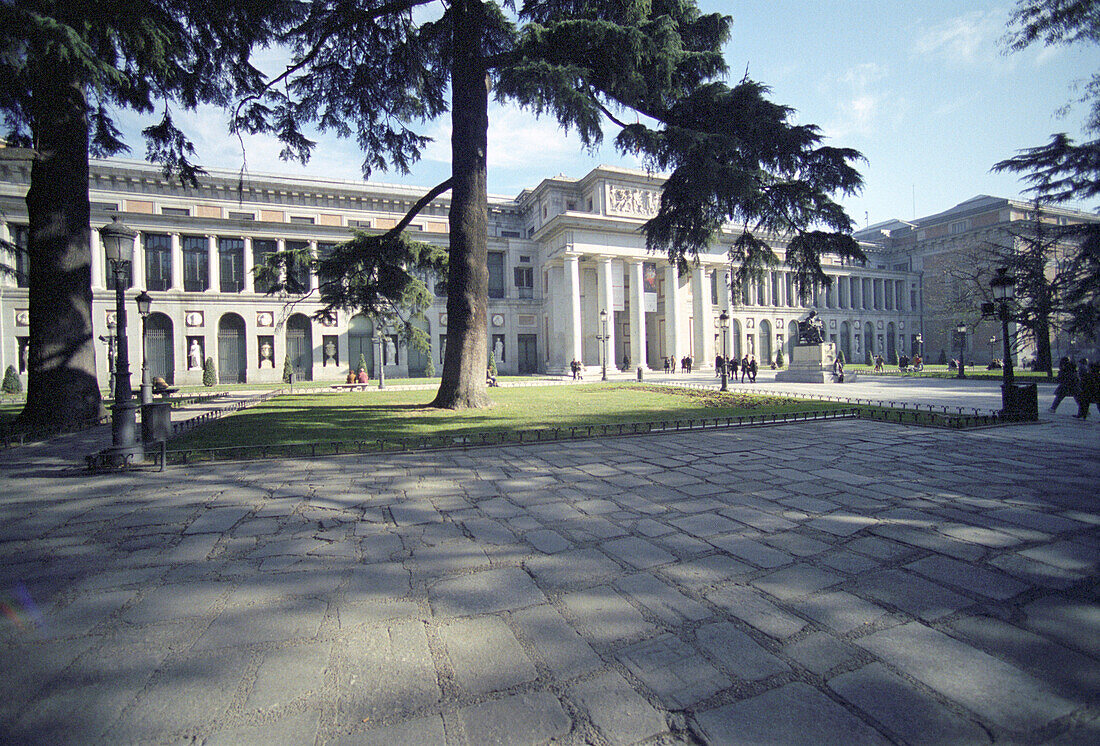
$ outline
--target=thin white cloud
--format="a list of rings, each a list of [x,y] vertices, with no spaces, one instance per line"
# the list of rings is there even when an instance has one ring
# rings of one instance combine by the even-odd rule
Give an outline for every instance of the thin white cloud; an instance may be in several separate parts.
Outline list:
[[[871,136],[882,123],[887,106],[888,95],[882,89],[882,85],[887,76],[885,68],[875,63],[860,63],[835,76],[824,77],[819,87],[823,98],[835,102],[834,108],[824,119],[822,126],[823,133],[831,140],[840,140]]]
[[[1005,20],[1009,15],[1004,9],[996,8],[988,10],[974,10],[933,24],[917,34],[914,50],[918,56],[933,58],[959,65],[971,65],[988,62],[1000,57],[1002,48],[999,41],[1005,32]]]

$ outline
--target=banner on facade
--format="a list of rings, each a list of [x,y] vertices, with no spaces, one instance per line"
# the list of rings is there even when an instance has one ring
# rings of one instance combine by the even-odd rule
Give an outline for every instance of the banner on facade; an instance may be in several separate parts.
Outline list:
[[[657,313],[658,299],[657,287],[658,281],[658,272],[656,263],[646,262],[643,265],[643,289],[644,311]]]

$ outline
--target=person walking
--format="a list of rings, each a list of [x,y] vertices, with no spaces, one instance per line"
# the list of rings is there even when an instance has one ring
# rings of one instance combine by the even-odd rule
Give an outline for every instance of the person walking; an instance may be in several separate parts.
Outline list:
[[[1076,364],[1067,357],[1062,357],[1059,362],[1059,370],[1056,379],[1057,385],[1054,394],[1054,400],[1050,408],[1050,412],[1055,412],[1062,401],[1067,397],[1075,397],[1080,383]]]
[[[741,383],[745,383],[745,379],[749,374],[749,357],[747,353],[742,359],[741,364]]]
[[[664,373],[669,375],[670,371],[670,360],[669,356],[664,356],[663,361]]]
[[[750,371],[750,382],[755,383],[757,375],[758,369],[758,365],[754,355],[750,357],[749,365]]]
[[[1086,366],[1087,361],[1083,359],[1079,364],[1080,376],[1080,383],[1076,400],[1078,404],[1078,412],[1074,417],[1086,420],[1091,406],[1094,402],[1100,411],[1100,362],[1094,362]]]
[[[728,364],[730,372],[730,378],[734,381],[736,381],[738,374],[739,364],[739,360],[735,357],[728,359]]]
[[[715,362],[715,377],[721,376],[721,375],[725,367],[725,359],[720,353],[716,355]]]

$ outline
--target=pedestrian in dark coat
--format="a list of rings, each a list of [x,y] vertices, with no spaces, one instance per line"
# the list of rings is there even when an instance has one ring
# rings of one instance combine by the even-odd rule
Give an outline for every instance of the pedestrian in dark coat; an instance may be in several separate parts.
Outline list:
[[[730,374],[731,378],[736,379],[738,374],[739,362],[737,358],[730,358],[729,363]]]
[[[741,359],[741,382],[744,383],[746,377],[749,376],[749,358],[747,354]]]
[[[1076,364],[1064,356],[1059,362],[1059,371],[1056,379],[1057,385],[1054,394],[1054,401],[1050,408],[1050,412],[1055,412],[1062,401],[1067,397],[1076,397],[1080,383]]]
[[[1100,411],[1100,362],[1089,364],[1087,372],[1081,374],[1080,379],[1079,394],[1077,395],[1078,413],[1074,416],[1081,419],[1086,419],[1091,405],[1095,403]],[[1084,370],[1084,361],[1081,361],[1081,369]]]
[[[750,371],[750,382],[755,383],[757,375],[758,369],[757,361],[754,356],[752,356],[749,363]]]

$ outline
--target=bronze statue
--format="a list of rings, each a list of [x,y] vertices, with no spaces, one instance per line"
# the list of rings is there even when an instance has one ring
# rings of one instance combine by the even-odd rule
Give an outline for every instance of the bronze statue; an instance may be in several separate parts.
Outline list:
[[[817,317],[816,310],[811,310],[806,318],[798,322],[798,344],[803,345],[811,345],[822,344],[825,340],[825,329],[823,321]]]

